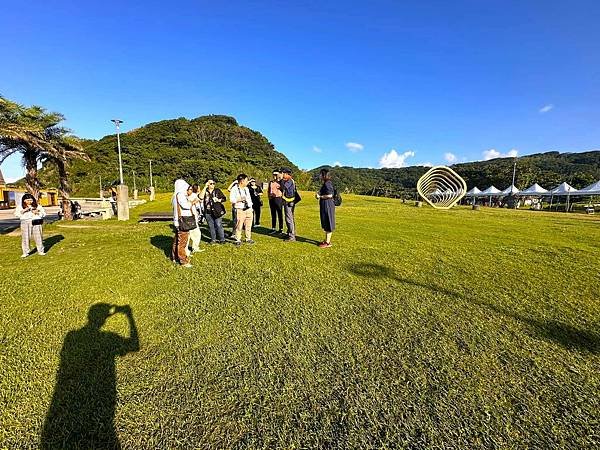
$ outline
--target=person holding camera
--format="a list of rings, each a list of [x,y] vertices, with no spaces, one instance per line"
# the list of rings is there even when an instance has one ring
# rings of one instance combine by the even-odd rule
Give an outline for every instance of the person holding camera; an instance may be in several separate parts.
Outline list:
[[[211,179],[208,179],[200,195],[204,206],[204,214],[208,224],[211,237],[211,244],[216,244],[218,241],[221,245],[225,243],[224,231],[222,222],[222,218],[226,212],[225,208],[222,204],[226,201],[226,197],[221,190],[215,187],[215,181]]]
[[[21,205],[16,208],[14,215],[20,219],[20,224],[22,239],[22,258],[29,256],[30,250],[30,240],[32,236],[37,247],[37,253],[41,256],[45,255],[43,243],[42,226],[46,213],[43,207],[39,205],[32,194],[26,193],[21,200]]]
[[[235,234],[234,236],[235,240],[234,244],[237,246],[241,245],[241,238],[242,228],[245,229],[246,244],[255,244],[251,237],[251,233],[253,217],[253,205],[248,186],[248,176],[242,173],[238,175],[237,179],[238,185],[231,188],[230,199],[232,206],[236,212]]]

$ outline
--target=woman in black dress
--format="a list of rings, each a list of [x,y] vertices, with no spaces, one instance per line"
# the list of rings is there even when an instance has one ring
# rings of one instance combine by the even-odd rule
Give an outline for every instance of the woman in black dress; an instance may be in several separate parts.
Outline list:
[[[332,233],[335,229],[335,207],[334,198],[335,190],[331,180],[331,176],[328,169],[322,169],[320,172],[320,177],[323,184],[315,197],[319,200],[320,210],[320,216],[321,226],[325,233],[325,240],[319,244],[319,248],[327,248],[331,247],[331,241]]]

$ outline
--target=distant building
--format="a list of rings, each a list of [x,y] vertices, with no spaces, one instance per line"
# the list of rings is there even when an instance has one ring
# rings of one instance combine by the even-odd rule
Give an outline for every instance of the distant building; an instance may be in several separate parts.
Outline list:
[[[7,184],[0,169],[0,209],[14,208],[23,195],[27,192],[25,188]],[[57,189],[41,189],[40,194],[39,203],[43,206],[58,206],[58,193]]]

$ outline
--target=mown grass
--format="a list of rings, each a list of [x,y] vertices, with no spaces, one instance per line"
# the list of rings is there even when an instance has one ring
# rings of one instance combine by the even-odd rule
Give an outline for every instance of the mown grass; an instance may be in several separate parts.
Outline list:
[[[97,446],[113,427],[120,445],[126,448],[317,448],[581,448],[599,445],[600,381],[600,218],[496,209],[436,211],[386,199],[345,196],[332,249],[320,249],[309,241],[290,244],[255,232],[257,246],[214,246],[193,257],[193,270],[174,266],[164,254],[171,244],[171,230],[166,223],[138,224],[135,219],[143,211],[168,209],[168,195],[135,210],[131,222],[79,222],[46,226],[45,236],[55,236],[48,255],[20,260],[20,238],[1,235],[0,330],[0,447],[14,448],[77,442],[83,447]],[[92,360],[105,348],[82,339],[79,348],[61,352],[67,333],[83,328],[90,306],[100,302],[131,306],[139,334],[140,349],[116,358],[114,425],[110,401],[88,390],[111,374]],[[317,207],[308,194],[297,209],[298,235],[321,241]],[[40,437],[55,389],[68,396],[62,424],[49,439]],[[126,316],[119,314],[109,318],[102,330],[128,336]],[[75,364],[68,389],[56,385],[60,365]],[[87,421],[76,413],[94,411],[108,420]],[[68,437],[75,428],[81,434]]]

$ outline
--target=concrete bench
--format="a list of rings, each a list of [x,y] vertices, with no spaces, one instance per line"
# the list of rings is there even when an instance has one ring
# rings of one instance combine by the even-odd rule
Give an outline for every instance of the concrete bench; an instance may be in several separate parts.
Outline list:
[[[173,219],[173,214],[170,212],[146,212],[148,213],[144,213],[140,214],[140,221],[148,222],[151,221],[172,221]]]

